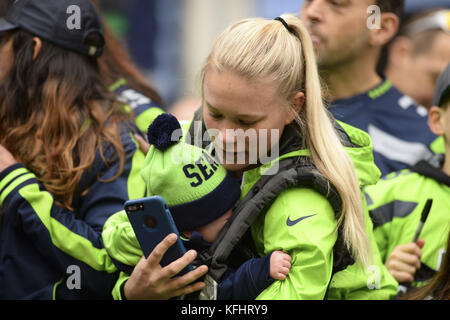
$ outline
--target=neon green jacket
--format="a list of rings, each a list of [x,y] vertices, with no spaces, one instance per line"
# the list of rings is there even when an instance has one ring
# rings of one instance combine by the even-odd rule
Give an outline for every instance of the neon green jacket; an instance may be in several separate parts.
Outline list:
[[[445,154],[445,141],[443,136],[439,136],[430,146],[430,148],[434,154]]]
[[[384,263],[396,246],[411,242],[421,219],[421,214],[427,200],[434,199],[432,207],[419,238],[426,240],[422,250],[421,267],[416,273],[415,281],[411,286],[422,286],[428,278],[427,269],[438,271],[444,253],[445,253],[450,224],[450,177],[446,176],[438,165],[442,165],[443,157],[437,156],[434,161],[427,162],[423,161],[411,169],[407,169],[388,175],[376,185],[365,188],[371,216],[374,222],[374,233]]]
[[[290,254],[292,258],[292,267],[285,281],[277,281],[259,295],[258,299],[264,300],[281,299],[324,299],[332,273],[333,249],[336,239],[335,229],[337,225],[332,207],[326,199],[314,190],[301,188],[293,188],[282,193],[273,203],[265,215],[260,215],[251,227],[252,235],[259,255],[263,255],[275,250],[280,249]],[[389,299],[394,297],[397,291],[397,284],[382,263],[377,249],[367,208],[364,209],[366,229],[374,251],[374,262],[372,267],[366,270],[356,264],[350,266],[334,275],[330,282],[327,299]],[[371,140],[367,134],[356,128],[340,123],[345,130],[354,146],[346,148],[354,163],[361,187],[375,183],[379,180],[380,173],[373,161]],[[259,179],[259,169],[244,172],[243,197]],[[289,227],[285,221],[298,219],[313,214],[317,214],[298,223]],[[293,152],[291,156],[299,156],[298,152]],[[282,159],[291,155],[287,154]]]

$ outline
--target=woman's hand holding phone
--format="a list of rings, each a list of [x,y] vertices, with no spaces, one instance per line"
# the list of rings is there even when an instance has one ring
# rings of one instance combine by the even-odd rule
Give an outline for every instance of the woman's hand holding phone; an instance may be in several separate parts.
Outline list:
[[[130,278],[125,284],[124,289],[125,297],[129,300],[164,300],[192,293],[203,289],[206,286],[204,282],[194,282],[205,275],[208,271],[208,267],[204,265],[199,267],[185,275],[172,278],[194,261],[197,255],[196,251],[192,250],[188,251],[184,256],[164,267],[160,265],[161,259],[169,248],[174,245],[177,240],[177,234],[169,234],[163,241],[159,243],[147,258],[143,257],[136,266]]]

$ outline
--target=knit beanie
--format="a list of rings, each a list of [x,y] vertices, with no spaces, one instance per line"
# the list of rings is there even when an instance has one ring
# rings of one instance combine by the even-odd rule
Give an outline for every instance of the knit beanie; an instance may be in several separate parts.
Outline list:
[[[162,196],[166,202],[179,231],[185,231],[192,230],[205,225],[217,219],[233,207],[240,198],[240,180],[215,161],[214,157],[205,150],[193,145],[180,141],[182,134],[181,127],[178,121],[172,114],[162,114],[155,119],[148,129],[148,139],[151,146],[141,170],[141,175],[146,183],[148,196]]]

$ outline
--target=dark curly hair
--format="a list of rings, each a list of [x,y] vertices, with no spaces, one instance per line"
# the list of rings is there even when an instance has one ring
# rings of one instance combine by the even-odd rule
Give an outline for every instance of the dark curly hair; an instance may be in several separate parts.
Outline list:
[[[92,166],[96,154],[99,150],[103,159],[108,164],[118,161],[121,165],[115,177],[120,175],[124,167],[125,155],[119,134],[119,123],[130,120],[130,116],[125,113],[123,104],[119,103],[115,94],[109,92],[100,73],[97,60],[60,47],[42,39],[42,46],[38,56],[34,58],[34,35],[21,29],[0,33],[0,47],[11,42],[14,58],[10,71],[2,75],[0,87],[0,143],[10,151],[14,157],[34,173],[47,190],[53,194],[58,205],[70,210],[74,194],[78,193],[83,194],[85,190],[76,190],[84,172]],[[114,159],[105,159],[103,152],[105,144],[115,149]],[[86,40],[95,46],[98,37]]]

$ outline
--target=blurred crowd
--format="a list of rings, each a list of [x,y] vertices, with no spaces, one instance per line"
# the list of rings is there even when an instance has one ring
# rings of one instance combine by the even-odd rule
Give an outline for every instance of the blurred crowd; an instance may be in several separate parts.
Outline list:
[[[231,23],[247,17],[256,17],[273,18],[284,13],[292,13],[298,15],[303,0],[290,0],[278,1],[274,0],[222,1],[214,0],[205,2],[200,0],[189,1],[177,0],[134,0],[130,1],[120,0],[101,0],[101,6],[107,20],[115,34],[128,48],[135,62],[148,77],[164,98],[168,105],[180,110],[186,104],[177,104],[177,102],[185,102],[189,105],[198,101],[199,92],[196,80],[199,69],[207,55],[212,44],[225,27]],[[416,66],[411,72],[432,72],[435,81],[445,61],[446,55],[441,53],[448,49],[448,41],[440,39],[433,43],[439,48],[431,48],[429,44],[432,39],[421,33],[420,38],[409,36],[415,45],[413,53],[420,53],[413,62]],[[429,106],[431,102],[431,83],[422,85],[421,80],[428,77],[405,77],[403,71],[403,79],[395,80],[397,83],[405,81],[398,89],[415,99],[424,106]],[[405,0],[405,21],[417,17],[434,8],[449,8],[448,1],[442,0],[423,1],[419,0]],[[385,55],[380,62],[379,71],[386,67]],[[385,70],[390,80],[395,72]],[[189,118],[190,113],[186,110],[185,119]],[[415,84],[408,85],[414,79]],[[429,42],[422,42],[423,38]],[[434,59],[439,59],[433,63]]]

